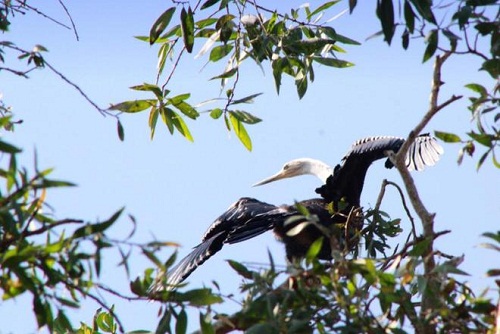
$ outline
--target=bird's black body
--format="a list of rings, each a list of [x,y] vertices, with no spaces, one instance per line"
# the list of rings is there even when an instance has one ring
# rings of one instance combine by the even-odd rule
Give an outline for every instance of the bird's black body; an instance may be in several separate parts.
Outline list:
[[[313,223],[307,224],[296,233],[290,233],[293,228],[304,222],[305,218],[286,224],[287,218],[300,215],[296,205],[288,205],[276,206],[251,198],[241,198],[227,209],[222,215],[215,220],[204,235],[200,244],[194,248],[192,252],[180,261],[167,275],[167,289],[172,289],[190,275],[194,270],[222,248],[224,244],[237,243],[254,237],[272,229],[279,240],[284,243],[288,259],[303,257],[307,252],[312,243],[326,234]],[[360,197],[366,173],[372,162],[385,157],[385,151],[389,150],[398,151],[405,139],[393,137],[371,137],[356,142],[351,149],[343,159],[343,163],[335,168],[333,175],[328,178],[326,184],[316,190],[323,198],[313,199],[298,202],[307,209],[310,215],[315,215],[316,223],[330,230],[337,224],[345,224],[349,212],[360,204]],[[432,165],[440,155],[440,148],[430,136],[419,136],[411,148],[415,154],[407,159],[409,168],[420,170],[425,165]],[[328,204],[332,202],[337,203],[342,197],[347,201],[347,205],[340,213],[333,215],[328,208]],[[328,260],[332,259],[332,243],[324,242],[317,258]],[[152,293],[164,289],[159,280],[152,288]],[[339,240],[343,238],[343,233],[339,233]],[[391,167],[390,162],[386,162],[387,167]]]

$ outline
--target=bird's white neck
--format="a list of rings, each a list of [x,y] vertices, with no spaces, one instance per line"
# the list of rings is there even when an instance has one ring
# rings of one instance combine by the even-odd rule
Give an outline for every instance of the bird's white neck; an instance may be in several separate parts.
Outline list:
[[[313,175],[317,177],[324,183],[326,183],[327,178],[333,173],[333,169],[330,166],[323,162],[319,160],[314,159],[306,158],[305,161],[307,161],[307,166],[306,173],[309,174]]]

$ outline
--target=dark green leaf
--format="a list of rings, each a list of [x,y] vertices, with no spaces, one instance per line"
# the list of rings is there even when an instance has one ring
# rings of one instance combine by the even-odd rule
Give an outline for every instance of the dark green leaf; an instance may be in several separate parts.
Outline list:
[[[357,0],[349,0],[349,8],[351,15],[353,11],[357,4]]]
[[[178,334],[185,334],[187,330],[187,315],[184,309],[183,308],[177,316],[175,329],[175,333]]]
[[[188,53],[192,52],[194,41],[194,22],[193,13],[190,6],[187,12],[184,7],[181,12],[181,27],[184,44]]]
[[[307,78],[303,71],[299,71],[295,78],[295,83],[297,90],[298,95],[300,99],[304,96],[307,90],[308,84]]]
[[[22,150],[12,145],[1,140],[0,141],[0,151],[12,154],[19,153],[22,151]]]
[[[384,36],[384,40],[390,45],[395,31],[394,14],[394,9],[392,0],[378,0],[377,5],[377,14],[381,23],[382,28]]]
[[[244,123],[250,124],[254,124],[258,123],[262,121],[261,119],[245,111],[237,110],[233,110],[229,112],[240,121]]]
[[[160,114],[162,119],[164,123],[167,127],[171,135],[172,133],[173,135],[174,129],[172,118],[175,113],[170,109],[168,108],[162,107],[160,110]]]
[[[488,155],[490,151],[489,149],[488,151],[487,151],[482,155],[478,161],[476,169],[479,170],[482,165],[488,156]]]
[[[425,50],[423,58],[423,62],[425,62],[431,58],[435,53],[437,49],[438,43],[438,30],[434,29],[430,31],[430,32],[426,39],[427,39],[427,46]]]
[[[241,276],[247,279],[252,279],[254,274],[255,274],[253,271],[249,270],[242,264],[238,262],[231,260],[227,260],[227,261],[231,267],[233,269]]]
[[[124,209],[125,208],[122,208],[116,212],[107,220],[101,223],[89,224],[76,230],[73,235],[73,238],[79,238],[102,232],[109,228],[112,224],[114,224],[119,217],[122,213]]]
[[[500,75],[500,59],[496,58],[494,59],[490,59],[483,62],[481,69],[488,72],[492,78],[497,79]]]
[[[117,110],[128,113],[133,113],[142,111],[146,109],[155,105],[157,101],[155,100],[136,100],[134,101],[127,101],[119,103],[108,108],[110,110]]]
[[[424,19],[431,23],[436,24],[436,21],[434,15],[432,11],[432,1],[430,0],[410,0],[410,1]]]
[[[152,44],[156,41],[162,32],[163,32],[170,22],[173,15],[176,9],[175,7],[170,7],[172,8],[167,9],[155,22],[151,28],[150,30],[149,43]]]
[[[322,28],[322,32],[323,32],[330,38],[336,41],[337,42],[344,44],[353,45],[360,45],[362,44],[352,39],[342,35],[336,33],[335,29],[327,26]]]
[[[237,72],[238,68],[234,68],[228,71],[223,73],[223,74],[210,78],[210,80],[219,79],[223,79],[232,77],[232,76]]]
[[[121,120],[117,120],[117,128],[118,136],[121,141],[124,141],[124,130],[122,125],[120,121]]]
[[[252,150],[252,143],[250,138],[243,124],[232,111],[229,111],[229,119],[236,135],[243,145],[250,151]]]
[[[171,313],[169,309],[165,307],[165,309],[164,313],[161,318],[155,331],[156,334],[172,333],[170,325],[171,317]]]
[[[404,15],[407,29],[412,35],[414,31],[415,21],[415,14],[408,0],[405,0],[404,7]]]
[[[406,28],[402,35],[402,45],[405,50],[408,48],[409,44],[409,32]]]
[[[350,62],[338,59],[333,58],[317,57],[313,57],[312,59],[317,62],[323,65],[331,67],[340,68],[345,68],[354,66],[354,64]]]
[[[253,103],[254,98],[259,96],[263,94],[264,93],[255,93],[257,94],[253,94],[240,99],[235,100],[231,101],[231,105],[243,103]]]
[[[208,8],[219,2],[221,0],[206,0],[208,1],[204,2],[202,6],[201,5],[201,10]]]
[[[434,131],[434,135],[445,142],[452,143],[460,142],[462,141],[460,137],[457,135],[450,133],[438,131]]]

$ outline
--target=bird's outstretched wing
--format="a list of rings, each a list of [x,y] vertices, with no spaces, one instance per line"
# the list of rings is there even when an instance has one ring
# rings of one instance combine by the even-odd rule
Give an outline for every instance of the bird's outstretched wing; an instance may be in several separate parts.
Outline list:
[[[275,220],[272,219],[280,209],[273,205],[250,198],[242,198],[233,204],[220,216],[213,222],[204,235],[200,244],[195,247],[187,256],[182,259],[167,273],[166,284],[164,284],[165,280],[158,278],[150,290],[151,294],[165,289],[171,290],[188,277],[193,271],[221,249],[225,243],[237,243],[252,238],[265,232],[273,228]]]
[[[370,165],[375,161],[386,157],[386,151],[392,151],[397,152],[405,142],[405,138],[386,136],[378,136],[365,138],[357,141],[353,144],[350,150],[344,157],[341,165],[337,165],[332,176],[328,178],[326,184],[316,190],[326,201],[335,203],[344,197],[351,205],[359,205],[360,197],[362,190],[366,173]],[[413,144],[410,146],[406,160],[406,164],[409,170],[422,170],[426,166],[432,166],[439,160],[439,156],[444,152],[442,148],[435,139],[428,134],[424,134],[417,137]],[[392,169],[393,165],[388,158],[384,166]]]

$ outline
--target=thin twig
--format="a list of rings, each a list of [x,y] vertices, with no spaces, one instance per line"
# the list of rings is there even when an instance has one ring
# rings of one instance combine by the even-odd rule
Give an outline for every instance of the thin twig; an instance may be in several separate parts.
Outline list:
[[[101,108],[92,100],[89,97],[81,88],[70,80],[46,61],[44,61],[44,64],[64,81],[75,88],[96,110],[104,116],[111,116],[116,118],[119,117],[113,114],[112,114],[106,110]]]
[[[73,30],[75,34],[76,40],[79,41],[79,36],[74,22],[71,15],[68,10],[63,1],[61,0],[59,0],[60,5],[62,6],[68,17],[72,25]]]
[[[27,1],[23,1],[17,0],[18,3],[21,4],[22,7],[25,7],[34,12],[55,23],[61,26],[70,30],[71,30],[71,28],[63,23],[49,16],[36,8],[31,6],[27,4]]]

